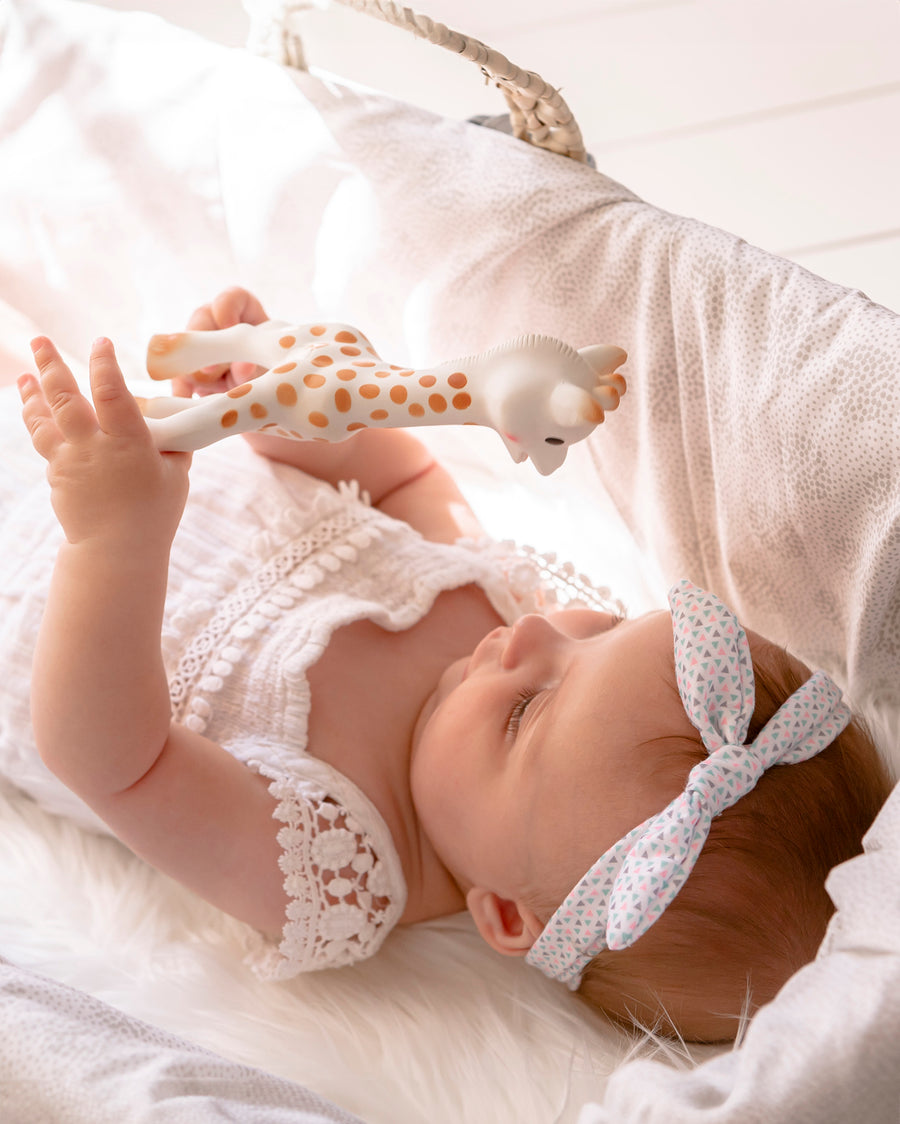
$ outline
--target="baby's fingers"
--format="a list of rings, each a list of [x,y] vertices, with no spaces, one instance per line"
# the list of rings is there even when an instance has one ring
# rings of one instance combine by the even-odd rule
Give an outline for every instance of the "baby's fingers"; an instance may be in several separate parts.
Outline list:
[[[32,374],[24,374],[18,379],[17,384],[23,405],[22,418],[30,436],[35,451],[46,460],[50,460],[63,439],[54,421],[37,379]]]
[[[54,422],[65,439],[77,441],[89,437],[96,431],[97,423],[91,407],[82,395],[74,377],[50,340],[45,337],[38,337],[30,344],[39,371],[41,392]]]
[[[188,322],[188,328],[194,330],[222,329],[241,323],[257,325],[269,319],[267,314],[260,301],[251,292],[239,287],[231,287],[221,292],[209,303],[195,310]]]
[[[128,389],[116,358],[111,341],[102,337],[94,341],[89,362],[91,389],[97,421],[104,432],[112,436],[133,436],[146,435],[146,426],[137,403]]]

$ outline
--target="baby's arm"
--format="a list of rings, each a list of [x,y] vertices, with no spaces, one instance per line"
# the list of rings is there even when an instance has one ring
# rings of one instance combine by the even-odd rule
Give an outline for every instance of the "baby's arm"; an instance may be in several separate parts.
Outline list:
[[[92,774],[81,781],[104,790],[125,787],[150,766],[169,729],[169,697],[159,646],[170,546],[187,497],[189,456],[156,453],[134,400],[123,389],[111,344],[98,340],[90,359],[93,410],[49,340],[39,338],[33,346],[41,381],[26,375],[20,381],[24,418],[36,450],[47,460],[53,507],[67,537],[55,565],[48,603],[37,644],[34,670],[35,730],[42,751],[67,783],[68,757],[81,761],[80,747],[91,746]],[[134,747],[125,759],[121,753],[121,738],[126,732]]]
[[[48,339],[33,344],[41,379],[26,374],[19,381],[24,418],[36,450],[47,460],[53,505],[66,537],[58,556],[35,651],[32,687],[33,726],[38,749],[47,766],[87,802],[134,851],[220,907],[268,932],[279,932],[285,901],[277,860],[279,852],[272,815],[275,805],[265,782],[215,744],[172,723],[168,686],[159,648],[170,548],[187,496],[190,455],[157,452],[134,399],[128,394],[109,341],[97,341],[90,362],[93,409]]]
[[[244,438],[257,452],[270,459],[290,465],[334,485],[343,480],[357,480],[376,506],[398,519],[405,520],[428,539],[451,542],[461,536],[476,537],[482,533],[479,522],[448,472],[438,463],[424,445],[408,431],[371,428],[339,443],[295,441],[259,433],[247,433]],[[232,287],[191,314],[187,327],[196,331],[229,328],[239,323],[259,324],[269,319],[260,302],[246,290]],[[235,363],[231,368],[223,366],[200,372],[192,379],[175,379],[175,393],[184,396],[228,390],[262,372],[248,363]]]

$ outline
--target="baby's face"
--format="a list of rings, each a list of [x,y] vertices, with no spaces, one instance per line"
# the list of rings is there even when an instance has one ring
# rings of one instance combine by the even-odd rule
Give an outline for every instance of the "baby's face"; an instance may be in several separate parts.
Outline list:
[[[487,634],[470,658],[455,662],[445,673],[419,719],[414,736],[411,779],[413,797],[422,827],[443,862],[464,891],[478,885],[513,900],[539,892],[563,898],[602,852],[669,800],[652,781],[652,739],[675,735],[696,736],[682,706],[675,686],[672,625],[668,612],[657,612],[626,622],[601,612],[569,609],[545,618],[534,614]]]

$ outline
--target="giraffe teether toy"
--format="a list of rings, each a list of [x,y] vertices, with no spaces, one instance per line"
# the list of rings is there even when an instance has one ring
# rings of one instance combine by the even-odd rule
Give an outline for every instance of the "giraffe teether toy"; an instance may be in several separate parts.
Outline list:
[[[337,323],[298,325],[269,321],[257,326],[242,324],[226,329],[153,336],[148,346],[147,369],[153,379],[167,379],[222,362],[249,361],[268,368],[265,373],[226,392],[199,398],[146,398],[141,405],[157,447],[164,451],[194,451],[232,434],[258,430],[289,438],[341,441],[362,428],[458,424],[487,425],[497,430],[515,462],[530,458],[540,473],[547,476],[563,463],[568,446],[588,436],[625,393],[625,378],[615,370],[628,358],[622,348],[602,344],[576,350],[559,340],[542,336],[524,336],[489,351],[420,370],[389,364],[380,359],[367,338],[354,327]]]

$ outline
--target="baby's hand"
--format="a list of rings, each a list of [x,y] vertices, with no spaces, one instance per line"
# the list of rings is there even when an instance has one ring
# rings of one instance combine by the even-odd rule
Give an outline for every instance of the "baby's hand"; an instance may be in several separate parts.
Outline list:
[[[130,550],[169,549],[187,498],[190,455],[157,452],[137,404],[127,388],[109,339],[96,340],[90,356],[90,380],[93,405],[82,395],[72,374],[49,339],[40,337],[31,342],[40,377],[22,375],[17,383],[23,403],[23,418],[36,451],[47,461],[54,509],[70,543],[100,542],[106,547],[115,544]]]
[[[259,300],[247,290],[234,286],[222,292],[209,303],[200,307],[193,312],[187,323],[188,330],[212,330],[228,328],[241,323],[257,325],[268,320],[268,316]],[[195,394],[204,395],[226,391],[257,376],[265,369],[248,362],[238,362],[230,365],[222,365],[206,368],[189,377],[180,377],[173,380],[173,392],[176,396],[189,397]]]

